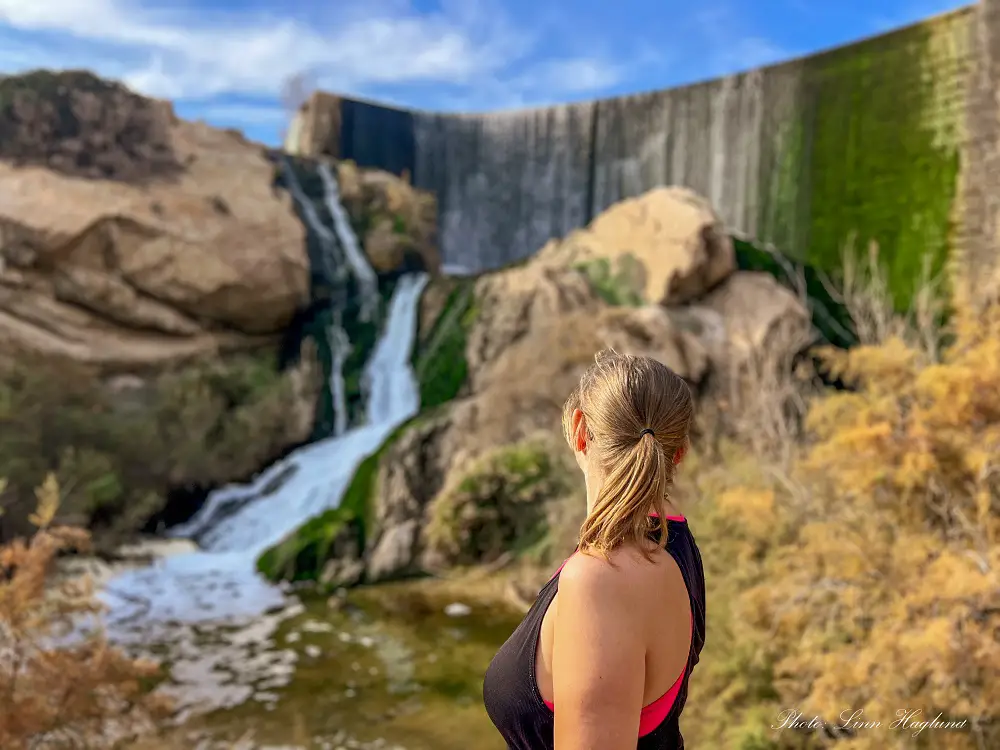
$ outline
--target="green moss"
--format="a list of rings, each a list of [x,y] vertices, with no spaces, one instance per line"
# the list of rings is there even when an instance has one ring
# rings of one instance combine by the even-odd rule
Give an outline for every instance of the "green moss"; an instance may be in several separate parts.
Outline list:
[[[806,224],[803,218],[808,216],[808,190],[802,188],[806,176],[803,170],[806,145],[804,125],[800,115],[793,115],[779,127],[773,138],[775,169],[761,169],[762,184],[759,189],[762,196],[758,224],[761,229],[760,235],[769,239],[772,245],[801,260],[806,257],[806,242],[804,238]]]
[[[363,550],[371,524],[372,501],[381,459],[397,438],[421,418],[417,416],[395,429],[377,451],[364,459],[358,466],[338,506],[308,521],[279,543],[263,552],[257,560],[257,570],[269,580],[310,581],[318,580],[325,564],[330,557],[332,546],[348,525],[359,550]]]
[[[330,510],[308,521],[283,541],[267,550],[257,560],[257,570],[271,581],[285,580],[289,581],[318,580],[334,542],[347,528],[349,533],[358,534],[359,550],[362,542],[361,533],[357,524],[357,516],[353,509],[343,506]]]
[[[426,344],[414,351],[413,366],[420,387],[421,409],[432,409],[457,397],[467,378],[468,372],[465,350],[468,333],[475,321],[477,313],[474,291],[474,281],[462,278],[456,285],[448,297],[426,340]]]
[[[641,306],[644,302],[641,292],[642,286],[642,269],[637,260],[630,253],[620,257],[614,268],[608,258],[598,258],[579,263],[574,267],[585,275],[594,292],[609,304],[617,306]]]
[[[393,218],[393,232],[396,234],[405,236],[408,232],[405,219],[400,215],[395,215]]]
[[[794,274],[801,273],[805,283],[811,311],[813,324],[827,342],[839,347],[851,347],[857,340],[850,315],[843,305],[832,297],[821,273],[811,265],[798,263],[795,259],[769,252],[741,239],[733,238],[737,264],[740,270],[765,272],[770,274],[783,284],[794,289]]]
[[[802,116],[807,130],[803,188],[807,190],[808,226],[802,237],[807,262],[829,272],[840,268],[843,249],[854,236],[854,251],[864,250],[870,241],[878,241],[896,304],[901,308],[909,305],[926,257],[930,260],[932,273],[941,272],[948,255],[952,205],[957,188],[960,107],[955,107],[935,76],[955,76],[954,72],[934,57],[934,34],[949,33],[948,24],[967,22],[964,16],[955,16],[916,26],[808,59],[805,63]]]

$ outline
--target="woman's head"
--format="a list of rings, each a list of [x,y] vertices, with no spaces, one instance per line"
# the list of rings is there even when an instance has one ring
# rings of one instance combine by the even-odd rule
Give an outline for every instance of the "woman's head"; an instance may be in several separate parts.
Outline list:
[[[651,512],[662,519],[675,470],[687,447],[689,430],[694,410],[692,395],[685,381],[662,363],[652,359],[603,351],[583,376],[564,406],[563,425],[566,438],[587,478],[588,488],[588,516],[581,529],[581,549],[604,554],[626,542],[641,543],[649,533]],[[658,524],[662,534],[664,522]]]

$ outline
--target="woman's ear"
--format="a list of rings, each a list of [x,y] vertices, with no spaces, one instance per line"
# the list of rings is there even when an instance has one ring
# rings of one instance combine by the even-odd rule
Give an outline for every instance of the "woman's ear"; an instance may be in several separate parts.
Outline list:
[[[673,462],[675,465],[679,465],[683,459],[686,454],[687,450],[687,443],[678,448],[674,455]]]
[[[575,451],[586,454],[587,444],[587,436],[586,417],[580,409],[575,409],[572,416],[572,422],[573,447]]]

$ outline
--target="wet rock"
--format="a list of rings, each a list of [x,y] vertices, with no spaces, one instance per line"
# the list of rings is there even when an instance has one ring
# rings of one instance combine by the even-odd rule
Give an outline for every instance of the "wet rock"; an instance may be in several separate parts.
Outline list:
[[[421,531],[426,522],[425,515],[428,504],[443,483],[447,466],[443,462],[442,440],[449,426],[446,418],[432,418],[409,429],[388,449],[379,469],[377,484],[379,490],[374,499],[372,532],[366,542],[367,580],[373,582],[401,576],[419,571],[423,542]]]
[[[357,584],[363,579],[365,572],[365,563],[359,558],[348,557],[344,559],[333,558],[327,561],[324,565],[319,581],[323,586],[351,586]]]
[[[447,616],[452,617],[464,617],[469,615],[472,610],[468,605],[459,602],[455,602],[446,606],[444,611]]]

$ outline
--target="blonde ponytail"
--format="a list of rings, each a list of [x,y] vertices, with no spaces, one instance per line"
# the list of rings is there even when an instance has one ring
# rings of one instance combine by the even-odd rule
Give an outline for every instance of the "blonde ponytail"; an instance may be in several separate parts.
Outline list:
[[[580,409],[586,418],[588,437],[595,449],[594,458],[600,462],[602,481],[598,496],[580,531],[580,551],[604,556],[623,544],[637,545],[648,557],[650,550],[646,541],[654,532],[662,545],[666,542],[666,506],[675,474],[674,456],[685,446],[693,413],[693,400],[687,384],[665,365],[649,358],[601,352],[567,402],[564,411],[566,438],[571,440],[569,422],[575,409]]]

